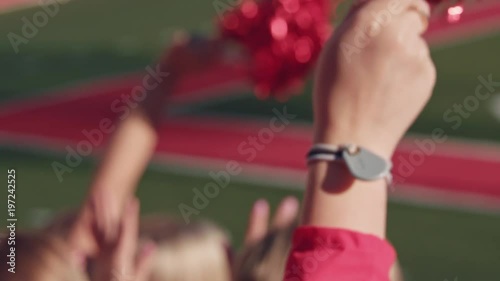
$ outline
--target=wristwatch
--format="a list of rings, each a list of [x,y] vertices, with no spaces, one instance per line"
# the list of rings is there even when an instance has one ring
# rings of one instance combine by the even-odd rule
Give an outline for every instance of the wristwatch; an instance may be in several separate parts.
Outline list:
[[[391,172],[392,166],[392,162],[362,147],[353,144],[343,145],[320,144],[314,144],[307,155],[308,163],[320,161],[325,161],[329,162],[338,161],[344,161],[353,177],[365,181],[373,181],[381,179],[385,179],[388,185],[391,186],[392,182],[392,176]]]

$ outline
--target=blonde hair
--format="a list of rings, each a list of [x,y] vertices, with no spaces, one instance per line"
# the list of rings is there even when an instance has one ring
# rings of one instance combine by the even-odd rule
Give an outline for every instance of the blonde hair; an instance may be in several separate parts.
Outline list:
[[[77,266],[71,263],[70,249],[63,240],[47,234],[28,234],[18,233],[15,240],[15,244],[9,245],[6,239],[0,246],[1,255],[0,260],[1,265],[0,280],[19,281],[87,281],[85,274],[77,268]],[[6,255],[12,251],[15,247],[15,273],[9,272],[11,258]]]
[[[231,281],[231,270],[228,252],[229,239],[227,235],[215,225],[207,221],[197,222],[193,222],[187,225],[179,220],[163,216],[151,216],[144,218],[141,224],[141,237],[155,241],[158,246],[155,256],[150,281],[197,281],[202,280],[227,281]]]
[[[234,276],[236,281],[269,281],[282,280],[285,270],[288,253],[290,249],[292,236],[296,225],[293,224],[287,227],[272,230],[260,241],[252,245],[247,245],[243,250],[236,260],[234,268]]]

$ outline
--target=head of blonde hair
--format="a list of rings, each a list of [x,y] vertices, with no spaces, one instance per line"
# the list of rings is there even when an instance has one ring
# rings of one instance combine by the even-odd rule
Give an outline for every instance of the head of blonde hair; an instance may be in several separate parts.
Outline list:
[[[205,221],[194,222],[187,224],[177,219],[163,216],[150,216],[143,219],[141,223],[141,237],[152,240],[157,243],[158,248],[155,254],[150,281],[197,281],[202,280],[211,281],[231,281],[231,269],[228,251],[229,241],[228,237],[222,230],[212,223]]]
[[[6,239],[0,246],[0,251],[1,255],[0,260],[1,265],[0,280],[19,281],[87,281],[85,274],[72,261],[71,253],[70,249],[63,240],[54,236],[47,234],[28,234],[18,233],[14,240],[15,244]],[[14,273],[7,271],[15,265]],[[12,251],[15,255],[15,260],[6,255],[12,255]]]

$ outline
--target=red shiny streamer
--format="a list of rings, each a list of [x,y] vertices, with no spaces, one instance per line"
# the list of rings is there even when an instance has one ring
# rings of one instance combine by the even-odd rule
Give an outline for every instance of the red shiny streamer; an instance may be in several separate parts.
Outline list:
[[[330,6],[330,0],[245,0],[240,6],[226,14],[219,24],[222,37],[236,41],[246,48],[251,57],[250,74],[254,82],[257,96],[262,97],[273,96],[279,98],[286,97],[287,93],[295,91],[303,84],[303,80],[316,61],[325,42],[333,29],[330,23],[330,14],[332,10]],[[448,21],[453,22],[459,20],[464,7],[454,1],[455,7],[448,9]],[[452,2],[443,0],[426,0],[434,7]]]
[[[266,0],[258,2],[251,0],[246,0],[236,9],[227,14],[220,23],[222,37],[234,40],[242,44],[247,50],[251,57],[250,73],[255,85],[255,91],[259,97],[266,97],[270,96],[281,97],[292,91],[302,84],[303,78],[312,67],[318,56],[325,41],[331,33],[329,0]]]

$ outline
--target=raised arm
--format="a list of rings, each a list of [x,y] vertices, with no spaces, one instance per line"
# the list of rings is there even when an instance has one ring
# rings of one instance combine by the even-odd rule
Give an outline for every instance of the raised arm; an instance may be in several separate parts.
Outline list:
[[[157,130],[172,95],[182,78],[189,74],[205,70],[209,67],[211,62],[216,61],[221,53],[223,42],[213,39],[192,38],[184,32],[177,32],[174,37],[174,44],[170,49],[161,65],[161,71],[169,74],[156,88],[148,92],[146,99],[124,120],[120,124],[108,145],[91,184],[87,198],[83,205],[76,223],[71,233],[70,238],[74,245],[87,253],[95,252],[98,247],[92,236],[90,223],[94,219],[107,239],[112,240],[116,234],[116,226],[122,213],[124,206],[134,194],[140,180],[154,152],[157,142]],[[88,206],[92,204],[97,206]]]
[[[116,234],[113,224],[117,224],[124,206],[135,192],[137,186],[152,156],[157,143],[157,127],[160,121],[166,102],[166,96],[173,88],[175,81],[173,77],[167,77],[165,81],[148,94],[147,98],[125,119],[119,124],[116,132],[112,137],[97,169],[88,193],[88,197],[84,203],[70,237],[75,244],[79,244],[78,248],[84,248],[83,252],[95,252],[97,247],[92,235],[90,223],[94,219],[108,239],[112,240]],[[98,206],[90,207],[90,202]],[[97,209],[97,213],[92,212]]]
[[[341,145],[353,144],[366,149],[389,161],[399,141],[424,107],[431,95],[435,79],[435,70],[429,54],[429,49],[421,35],[426,29],[429,6],[422,0],[373,0],[354,8],[325,49],[318,70],[314,95],[315,129],[314,143]],[[365,181],[354,179],[343,161],[333,162],[317,161],[310,164],[309,176],[303,220],[303,224],[344,228],[384,237],[385,227],[387,189],[385,180]],[[385,16],[385,25],[376,21]],[[386,15],[377,18],[378,13]]]
[[[426,42],[421,36],[428,26],[429,6],[423,0],[372,0],[357,4],[351,11],[323,52],[316,77],[314,96],[315,128],[314,143],[335,146],[343,146],[351,144],[358,148],[363,148],[389,162],[398,143],[430,98],[435,80],[435,71]],[[288,272],[285,280],[329,280],[336,277],[340,280],[388,280],[388,266],[395,257],[391,248],[385,241],[387,202],[387,185],[384,179],[365,181],[354,177],[344,161],[317,161],[309,162],[309,174],[301,227],[297,231],[288,265],[290,270],[294,267],[305,267],[308,255],[313,255],[318,248],[330,248],[330,255],[323,258],[314,272]],[[371,164],[364,162],[361,166]]]

